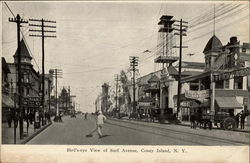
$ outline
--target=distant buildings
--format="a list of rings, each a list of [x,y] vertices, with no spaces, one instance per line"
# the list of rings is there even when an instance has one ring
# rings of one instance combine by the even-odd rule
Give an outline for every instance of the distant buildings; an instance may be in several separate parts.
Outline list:
[[[250,43],[246,43],[240,44],[236,37],[231,37],[229,42],[224,46],[216,36],[212,36],[205,47],[203,52],[205,59],[205,63],[197,62],[191,62],[183,61],[182,64],[181,83],[180,106],[179,119],[187,122],[190,118],[190,113],[200,110],[205,113],[214,112],[227,112],[234,115],[245,109],[250,110],[249,93],[250,87],[249,66],[250,68]],[[178,69],[177,71],[178,63],[175,67],[170,64],[162,70],[150,73],[137,79],[136,86],[136,98],[137,108],[136,112],[143,114],[151,113],[154,110],[162,110],[177,113],[177,99],[178,77]],[[132,96],[132,85],[127,84],[130,96]],[[127,114],[131,114],[132,110],[127,109]],[[225,73],[229,73],[230,75],[225,75]]]

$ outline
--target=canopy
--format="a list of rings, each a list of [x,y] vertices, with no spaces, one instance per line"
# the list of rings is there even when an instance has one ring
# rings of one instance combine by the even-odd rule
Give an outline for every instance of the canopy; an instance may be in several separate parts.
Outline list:
[[[241,109],[242,107],[240,103],[236,100],[236,97],[216,97],[215,99],[218,106],[222,109]]]
[[[14,106],[14,102],[9,96],[2,94],[2,107],[14,108],[15,104]]]

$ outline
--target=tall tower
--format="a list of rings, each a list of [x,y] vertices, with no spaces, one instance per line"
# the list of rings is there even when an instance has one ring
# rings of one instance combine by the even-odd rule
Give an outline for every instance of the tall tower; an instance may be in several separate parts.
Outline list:
[[[26,44],[23,39],[22,39],[20,43],[21,55],[21,63],[31,64],[32,57],[31,56],[29,52]],[[18,62],[18,58],[17,51],[16,51],[13,57],[14,57],[14,62],[16,63]]]
[[[205,56],[205,71],[209,71],[209,70],[213,69],[213,68],[215,65],[216,60],[220,54],[221,50],[222,52],[221,47],[223,46],[220,40],[214,35],[213,35],[208,42],[205,47],[203,51],[203,52]]]
[[[179,58],[178,56],[173,54],[172,47],[173,46],[174,34],[173,32],[174,28],[172,27],[175,21],[175,20],[171,19],[174,17],[172,16],[166,15],[162,15],[158,24],[159,25],[157,49],[157,56],[154,61],[156,63],[162,63],[162,67],[164,70],[165,65],[169,64],[170,65],[178,60]]]

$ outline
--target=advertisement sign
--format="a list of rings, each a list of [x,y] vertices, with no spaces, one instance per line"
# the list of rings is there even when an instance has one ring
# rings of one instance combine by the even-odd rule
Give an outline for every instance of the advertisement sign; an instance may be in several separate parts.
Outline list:
[[[39,107],[41,102],[41,98],[39,97],[24,97],[23,100],[23,104],[24,106],[33,107]]]
[[[201,100],[209,97],[209,90],[208,89],[206,90],[196,91],[192,91],[186,90],[185,93],[185,97],[188,98],[192,99]]]
[[[138,102],[138,105],[141,106],[151,106],[151,102]]]
[[[250,74],[250,69],[248,66],[247,68],[239,69],[234,71],[222,73],[217,75],[214,75],[213,80],[214,81],[226,80],[231,78],[243,76],[249,76]]]

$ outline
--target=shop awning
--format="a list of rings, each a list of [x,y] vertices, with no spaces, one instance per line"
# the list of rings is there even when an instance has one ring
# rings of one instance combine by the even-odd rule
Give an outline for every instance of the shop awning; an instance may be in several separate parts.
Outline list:
[[[2,97],[2,107],[14,108],[15,104],[14,106],[14,101],[8,96],[3,94]]]
[[[218,106],[222,109],[240,109],[242,108],[241,104],[237,101],[235,97],[216,97],[215,99]]]

